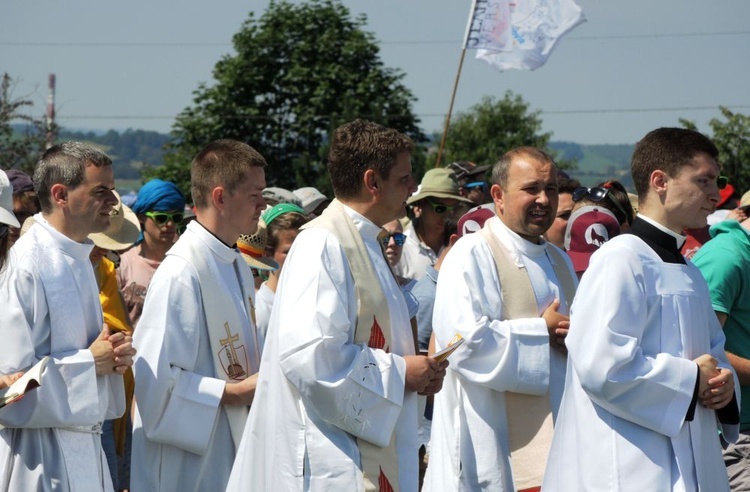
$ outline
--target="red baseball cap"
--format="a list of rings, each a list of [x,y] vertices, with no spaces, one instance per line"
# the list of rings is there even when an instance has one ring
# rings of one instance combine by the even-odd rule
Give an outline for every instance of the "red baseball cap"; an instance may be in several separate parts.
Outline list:
[[[494,203],[489,203],[480,205],[471,209],[460,218],[457,225],[457,232],[459,237],[462,237],[467,234],[478,232],[483,226],[486,220],[495,216]]]
[[[606,209],[598,206],[584,206],[574,211],[569,220],[566,229],[564,242],[565,248],[572,261],[575,271],[579,274],[587,269],[591,255],[606,241],[620,234],[619,222],[613,213]]]

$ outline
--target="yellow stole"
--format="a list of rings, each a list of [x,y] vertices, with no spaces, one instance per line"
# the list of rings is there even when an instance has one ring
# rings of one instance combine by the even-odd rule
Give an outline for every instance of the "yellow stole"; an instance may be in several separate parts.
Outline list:
[[[358,231],[340,201],[334,199],[321,215],[302,228],[320,227],[328,230],[338,239],[345,253],[356,288],[358,303],[357,322],[355,330],[354,342],[358,344],[363,343],[371,348],[384,350],[388,353],[391,346],[391,335],[390,316],[386,299],[368,252]],[[383,492],[398,491],[398,459],[395,446],[395,432],[387,447],[383,448],[362,439],[357,439],[364,479],[365,490]]]

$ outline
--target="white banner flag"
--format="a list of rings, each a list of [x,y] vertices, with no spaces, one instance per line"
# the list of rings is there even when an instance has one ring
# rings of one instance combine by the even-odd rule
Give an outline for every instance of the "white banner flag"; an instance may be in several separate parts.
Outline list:
[[[465,48],[478,49],[476,57],[485,61],[501,71],[509,69],[534,70],[544,64],[560,38],[585,20],[582,10],[573,0],[475,0],[469,23],[465,40]]]

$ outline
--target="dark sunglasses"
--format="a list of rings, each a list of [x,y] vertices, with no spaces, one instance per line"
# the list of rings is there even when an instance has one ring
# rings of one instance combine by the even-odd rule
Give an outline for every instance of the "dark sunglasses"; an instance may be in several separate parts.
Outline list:
[[[390,241],[390,238],[393,238],[396,245],[399,246],[403,246],[405,242],[406,238],[405,234],[398,232],[390,233],[384,236],[382,240],[383,246],[387,246]]]
[[[0,224],[0,239],[2,239],[8,235],[9,230],[9,226],[6,224]]]
[[[574,190],[572,198],[575,203],[587,197],[592,201],[597,203],[602,201],[609,195],[610,189],[602,187],[595,187],[591,188],[579,187]],[[628,214],[622,206],[611,195],[609,200],[623,215],[624,220],[627,220]]]
[[[159,212],[146,212],[145,215],[153,220],[156,224],[161,225],[165,224],[171,220],[175,224],[180,224],[183,220],[184,214],[179,212],[175,213]]]
[[[435,213],[440,215],[452,210],[455,208],[455,205],[446,205],[438,202],[434,202],[428,198],[426,200],[432,207]]]
[[[472,190],[476,188],[480,189],[482,192],[486,192],[487,188],[487,183],[481,181],[479,182],[475,182],[469,183],[463,186],[466,190]]]

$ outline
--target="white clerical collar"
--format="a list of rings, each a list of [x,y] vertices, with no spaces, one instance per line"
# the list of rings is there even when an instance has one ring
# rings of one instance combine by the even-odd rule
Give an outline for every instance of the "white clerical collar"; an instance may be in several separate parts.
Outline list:
[[[57,230],[46,219],[41,213],[37,213],[34,217],[35,222],[47,231],[63,253],[77,259],[88,259],[91,252],[95,244],[88,238],[82,243],[77,242],[68,237]]]
[[[377,242],[377,237],[383,229],[364,216],[342,202],[344,210],[352,220],[357,229],[363,237],[363,239],[370,240]]]
[[[187,226],[186,231],[196,236],[198,240],[204,243],[218,259],[226,263],[233,263],[238,257],[240,252],[228,246],[209,231],[197,221],[193,219]]]
[[[536,244],[523,238],[515,232],[507,227],[498,216],[491,217],[491,227],[498,233],[498,237],[507,245],[512,245],[514,250],[525,256],[532,258],[537,258],[546,254],[547,243],[540,235],[540,243]]]
[[[640,212],[637,216],[647,222],[661,231],[673,237],[676,241],[677,249],[681,249],[686,240],[686,236],[676,233],[672,231],[656,221],[646,216],[641,213]]]

